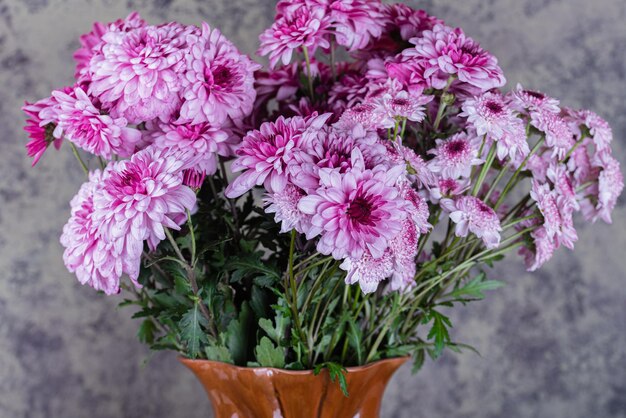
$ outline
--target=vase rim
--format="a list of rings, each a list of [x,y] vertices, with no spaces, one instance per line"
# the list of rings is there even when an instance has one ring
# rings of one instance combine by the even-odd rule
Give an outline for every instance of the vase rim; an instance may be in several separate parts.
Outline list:
[[[308,375],[312,373],[313,369],[301,370],[293,370],[269,367],[250,367],[240,366],[224,362],[202,359],[192,359],[179,355],[178,360],[182,363],[188,366],[195,365],[208,365],[206,366],[214,365],[221,367],[227,367],[242,370],[249,370],[262,373],[266,372],[287,374],[292,375]],[[393,363],[398,364],[398,367],[410,359],[410,356],[403,356],[377,360],[364,365],[346,367],[347,373],[366,370],[385,363]]]

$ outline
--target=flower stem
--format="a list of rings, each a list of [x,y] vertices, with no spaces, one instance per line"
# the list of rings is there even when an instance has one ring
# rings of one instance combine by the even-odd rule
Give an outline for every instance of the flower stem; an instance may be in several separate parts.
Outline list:
[[[73,143],[68,141],[72,150],[73,153],[76,158],[81,166],[83,170],[86,175],[89,175],[89,170],[87,166],[82,159],[76,147]]]
[[[311,70],[310,60],[307,47],[303,46],[302,49],[305,60],[307,72],[308,89],[312,100],[314,99],[314,93],[312,77]]]

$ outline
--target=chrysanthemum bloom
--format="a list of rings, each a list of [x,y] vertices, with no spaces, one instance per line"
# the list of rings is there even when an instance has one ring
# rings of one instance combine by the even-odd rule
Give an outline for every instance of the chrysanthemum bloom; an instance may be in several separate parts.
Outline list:
[[[462,196],[455,199],[442,199],[440,205],[450,212],[449,217],[456,225],[455,234],[460,237],[466,237],[469,231],[482,239],[487,249],[492,249],[498,247],[500,242],[500,231],[502,231],[499,219],[495,211],[479,199],[472,196]]]
[[[583,189],[581,193],[587,196],[592,196],[592,199],[586,198],[581,202],[584,217],[588,220],[594,222],[599,218],[608,223],[612,223],[611,214],[624,188],[623,174],[621,172],[619,162],[608,153],[600,153],[597,162],[600,166],[597,183]],[[597,171],[597,168],[593,171]]]
[[[535,112],[531,114],[531,124],[540,131],[545,134],[545,144],[552,149],[552,158],[557,157],[562,160],[568,152],[574,145],[573,133],[564,119],[557,114],[545,112]]]
[[[387,162],[387,148],[381,142],[376,132],[363,130],[359,125],[351,130],[338,129],[334,127],[322,127],[324,128],[306,135],[301,145],[297,159],[298,163],[290,165],[289,172],[293,182],[307,192],[313,191],[319,187],[319,170],[324,169],[336,169],[343,173],[354,167],[361,169],[371,169],[376,166]],[[359,158],[354,158],[353,151],[359,149]]]
[[[91,59],[89,71],[92,75],[89,93],[99,99],[114,117],[124,116],[130,123],[138,123],[158,118],[167,122],[180,103],[178,93],[181,87],[180,74],[184,66],[185,50],[186,46],[185,37],[186,32],[185,27],[173,23],[157,27],[148,26],[135,29],[128,32],[109,32],[103,35],[102,54]]]
[[[408,49],[403,52],[405,56],[418,58],[426,61],[430,67],[425,70],[425,77],[431,79],[432,86],[439,89],[444,87],[450,75],[456,76],[461,82],[470,84],[484,91],[503,86],[506,80],[496,58],[483,49],[472,39],[466,36],[460,28],[455,29],[442,25],[437,25],[431,30],[424,31],[422,37],[414,38],[409,40],[417,46],[413,49]]]
[[[383,31],[384,23],[381,3],[377,0],[314,0],[314,2],[326,6],[326,13],[329,17],[334,30],[334,34],[336,38],[337,44],[344,46],[350,51],[362,49],[367,46],[371,39],[380,37]]]
[[[301,6],[292,12],[277,19],[272,26],[260,35],[261,45],[257,53],[262,56],[268,55],[272,67],[276,66],[277,62],[281,61],[283,65],[287,65],[291,60],[294,50],[307,47],[310,57],[314,55],[317,48],[329,48],[328,36],[329,32],[329,18],[326,14],[324,8],[320,6]]]
[[[385,251],[381,257],[375,258],[366,250],[362,256],[358,258],[346,257],[339,267],[348,273],[345,280],[347,284],[353,284],[358,283],[362,291],[366,294],[374,292],[382,281],[392,275],[394,271],[394,261],[390,249]]]
[[[487,135],[491,139],[497,141],[501,139],[514,120],[519,120],[513,115],[511,110],[505,102],[503,98],[499,93],[488,92],[478,96],[465,100],[462,105],[462,112],[460,116],[467,118],[467,122],[474,128],[479,136]]]
[[[343,129],[350,130],[357,126],[360,126],[367,130],[374,130],[382,128],[392,128],[394,124],[393,120],[389,118],[382,107],[370,102],[366,102],[347,109],[340,117],[337,126]]]
[[[574,243],[577,239],[577,235],[573,224],[571,203],[566,199],[558,194],[555,190],[551,189],[549,184],[543,184],[534,179],[530,196],[535,201],[544,221],[543,225],[549,237],[566,246],[569,248],[573,248]]]
[[[562,111],[559,106],[559,101],[544,94],[544,93],[524,89],[521,84],[517,84],[516,89],[507,94],[507,98],[513,108],[519,112],[524,113],[528,112],[533,113],[551,113],[558,114]]]
[[[412,219],[408,218],[403,221],[403,226],[401,231],[394,239],[390,241],[390,251],[392,255],[393,263],[393,271],[390,282],[390,290],[395,291],[408,289],[414,282],[416,271],[416,259],[418,246],[419,232],[415,224]]]
[[[402,220],[406,217],[405,202],[394,185],[404,171],[404,167],[396,166],[388,170],[382,167],[372,170],[360,170],[354,169],[342,174],[336,170],[320,170],[320,187],[315,193],[302,198],[298,206],[301,211],[312,216],[312,225],[306,235],[308,239],[320,235],[317,247],[318,251],[327,255],[331,254],[336,259],[350,258],[359,259],[368,250],[374,259],[382,257],[390,241],[402,229]],[[358,150],[353,151],[358,154]]]
[[[386,72],[384,77],[389,77],[400,82],[404,88],[412,94],[420,93],[427,88],[432,87],[431,80],[425,77],[426,68],[429,68],[427,61],[415,58],[406,58],[400,54],[399,59],[387,59],[384,64]],[[368,78],[375,75],[374,70],[370,65],[370,70],[367,74]]]
[[[399,188],[401,197],[407,202],[406,209],[409,216],[415,226],[418,233],[423,234],[427,233],[432,229],[432,225],[428,222],[429,216],[429,211],[427,202],[406,180],[401,178],[398,182],[397,188]]]
[[[117,245],[126,251],[119,251],[114,244],[104,239],[99,230],[99,223],[94,218],[94,194],[99,187],[102,180],[102,173],[97,170],[89,174],[89,181],[83,184],[78,193],[71,201],[71,216],[64,228],[60,241],[65,248],[63,256],[64,262],[70,272],[75,273],[80,283],[87,284],[97,290],[104,291],[107,295],[119,293],[121,275],[126,272],[134,281],[138,278],[141,252],[143,245],[141,241],[137,241],[130,237]]]
[[[207,123],[203,123],[195,125],[171,123],[167,124],[161,122],[156,129],[149,133],[152,138],[152,142],[156,148],[168,148],[177,149],[183,151],[191,151],[197,159],[197,163],[193,168],[208,175],[214,175],[217,169],[217,155],[223,155],[224,148],[222,144],[228,140],[229,134],[220,128]]]
[[[274,218],[276,222],[281,224],[281,233],[287,232],[294,229],[300,233],[305,233],[310,227],[311,216],[303,213],[298,207],[298,203],[305,194],[303,190],[291,184],[287,184],[283,190],[275,193],[267,194],[263,200],[266,206],[265,213],[274,213]]]
[[[571,213],[580,209],[575,190],[574,189],[571,175],[565,165],[558,163],[552,162],[546,173],[546,176],[554,186],[554,190],[561,199],[559,201],[559,205],[561,209],[561,212],[566,211]]]
[[[172,152],[168,149],[159,149],[150,147],[133,155],[130,160],[124,160],[113,164],[103,177],[101,189],[94,198],[97,220],[102,223],[101,230],[106,239],[113,241],[129,235],[140,242],[146,239],[151,249],[155,249],[159,242],[166,238],[164,228],[179,230],[178,222],[186,220],[186,211],[193,211],[196,201],[196,196],[192,189],[183,185],[183,170],[188,168],[187,158],[179,152]]]
[[[426,30],[432,30],[438,24],[443,24],[443,21],[433,16],[428,15],[424,10],[416,10],[402,3],[395,3],[384,6],[383,12],[388,23],[385,32],[389,32],[398,31],[402,40],[407,41],[412,38],[416,37]]]
[[[436,140],[436,148],[428,152],[436,157],[428,162],[428,167],[435,173],[447,178],[469,177],[472,166],[481,164],[483,162],[478,155],[479,147],[479,138],[469,138],[466,133],[461,132],[445,140],[440,139]]]
[[[572,111],[570,114],[574,117],[570,117],[575,125],[576,131],[578,131],[580,125],[586,126],[590,134],[597,153],[611,152],[610,145],[613,139],[613,135],[612,130],[608,122],[595,113],[589,110]],[[579,141],[582,138],[578,138]]]
[[[59,121],[58,127],[63,130],[64,136],[70,141],[86,151],[110,160],[114,154],[123,157],[129,157],[135,150],[136,144],[140,142],[142,135],[138,129],[128,128],[126,118],[113,118],[95,107],[91,98],[78,86],[71,95],[58,91],[53,92],[53,96],[59,103],[58,117]]]
[[[26,102],[22,109],[27,117],[26,124],[24,128],[30,139],[26,146],[28,156],[33,158],[32,166],[36,165],[43,155],[46,150],[52,143],[57,150],[62,146],[62,138],[60,134],[60,130],[57,130],[58,118],[58,104],[52,96],[33,103]],[[44,120],[40,115],[45,109],[49,110],[48,120]]]
[[[332,107],[334,112],[341,113],[345,110],[363,101],[368,93],[369,81],[360,71],[350,71],[342,75],[332,86],[329,92],[328,102]]]
[[[236,153],[238,157],[231,166],[233,172],[244,171],[226,188],[226,195],[231,198],[239,197],[256,186],[263,184],[266,190],[272,194],[283,189],[288,182],[287,166],[295,156],[301,141],[303,132],[309,129],[318,130],[324,125],[330,114],[319,116],[315,115],[308,118],[297,117],[284,119],[281,115],[275,122],[266,122],[261,125],[259,130],[251,131],[244,137],[241,145]]]
[[[81,47],[75,52],[73,56],[76,62],[75,76],[79,84],[92,81],[89,74],[89,65],[91,60],[94,55],[101,52],[101,47],[103,44],[102,36],[109,32],[126,32],[147,25],[137,12],[133,12],[124,19],[119,19],[114,22],[106,24],[99,22],[95,22],[91,32],[85,34],[80,37],[80,41]]]
[[[240,119],[248,115],[252,110],[256,94],[254,87],[254,72],[262,67],[251,61],[247,56],[240,53],[232,43],[223,36],[219,30],[210,28],[207,23],[203,23],[201,35],[197,39],[192,36],[188,38],[191,44],[189,52],[186,56],[186,69],[182,88],[183,103],[180,110],[179,122],[188,122],[195,124],[208,122],[214,125],[220,125],[229,117],[233,119]]]
[[[541,227],[531,232],[530,234],[533,241],[530,247],[525,246],[520,248],[519,254],[524,256],[527,269],[529,272],[535,271],[548,261],[553,256],[556,246],[553,238],[551,238],[544,227]]]
[[[422,157],[416,154],[414,150],[397,142],[386,141],[385,144],[388,150],[388,157],[391,163],[396,164],[406,164],[407,178],[419,188],[430,186],[436,182],[436,178],[433,172],[429,169],[427,164]]]
[[[441,177],[429,188],[429,197],[432,202],[436,203],[443,198],[453,198],[462,194],[469,189],[470,183],[470,179],[468,178],[454,179]]]
[[[256,71],[254,75],[254,81],[257,97],[255,107],[265,105],[270,99],[274,98],[280,102],[293,97],[300,87],[298,75],[300,64],[296,62],[279,68],[268,71]]]
[[[505,131],[502,137],[496,142],[496,155],[498,159],[503,160],[507,157],[511,159],[513,166],[517,169],[523,162],[530,152],[530,148],[527,140],[526,129],[522,120],[514,117]]]
[[[398,91],[390,91],[383,95],[381,102],[383,107],[390,118],[398,120],[398,118],[407,119],[414,122],[421,122],[425,118],[424,105],[432,101],[433,96],[419,94],[409,94],[407,91],[402,90]]]

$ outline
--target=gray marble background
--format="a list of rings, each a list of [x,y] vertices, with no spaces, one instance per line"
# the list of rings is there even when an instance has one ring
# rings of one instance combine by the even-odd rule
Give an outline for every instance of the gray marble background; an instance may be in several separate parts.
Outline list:
[[[64,270],[58,236],[69,214],[68,203],[84,178],[68,151],[49,151],[35,170],[25,156],[20,104],[46,95],[54,88],[72,82],[72,56],[79,34],[88,31],[93,20],[110,21],[137,9],[152,23],[175,19],[190,24],[204,20],[218,26],[246,52],[254,52],[258,33],[270,23],[274,2],[265,0],[0,0],[0,418],[210,417],[209,404],[199,384],[171,353],[157,353],[145,367],[149,352],[135,338],[137,323],[131,320],[128,312],[116,310],[117,298],[105,298],[82,286]],[[454,339],[475,345],[483,356],[446,354],[437,364],[428,363],[420,374],[412,377],[408,368],[400,371],[387,390],[382,416],[403,418],[520,417],[580,418],[626,417],[626,232],[626,211],[622,197],[611,225],[580,226],[576,253],[561,251],[540,273],[528,275],[517,258],[512,258],[493,273],[510,285],[490,295],[487,301],[456,311]],[[595,109],[612,123],[616,137],[615,154],[625,163],[626,103],[626,0],[430,0],[419,4],[451,24],[459,25],[499,57],[508,79],[551,93],[568,105]]]

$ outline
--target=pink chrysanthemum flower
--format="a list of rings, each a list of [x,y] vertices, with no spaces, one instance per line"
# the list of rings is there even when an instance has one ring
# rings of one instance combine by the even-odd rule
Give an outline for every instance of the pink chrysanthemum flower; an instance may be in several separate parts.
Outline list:
[[[398,164],[406,164],[407,178],[419,188],[426,187],[435,183],[436,179],[434,173],[429,169],[427,164],[422,157],[416,154],[414,150],[396,142],[387,141],[385,144],[388,150],[388,157],[391,163]]]
[[[390,250],[385,251],[381,257],[375,258],[366,250],[362,256],[358,258],[346,257],[339,267],[348,273],[345,280],[347,284],[353,284],[358,283],[364,294],[375,292],[379,284],[394,272],[394,261]]]
[[[462,105],[462,112],[460,116],[467,118],[468,123],[474,128],[479,136],[487,135],[491,139],[498,141],[504,136],[509,127],[517,118],[513,116],[511,109],[510,110],[503,98],[499,93],[488,92],[479,96],[465,100]]]
[[[197,39],[190,37],[191,44],[189,52],[186,56],[186,63],[187,67],[183,81],[182,95],[183,99],[179,121],[195,124],[208,122],[214,125],[219,125],[225,122],[226,118],[241,119],[248,115],[252,110],[256,95],[254,87],[254,72],[262,67],[251,61],[247,56],[240,53],[233,44],[224,37],[219,30],[210,28],[207,23],[203,23],[201,35]]]
[[[381,2],[375,0],[313,0],[314,3],[326,6],[326,13],[329,17],[334,30],[334,34],[336,38],[337,44],[344,46],[350,51],[354,51],[365,48],[371,39],[380,37],[383,31],[384,25]]]
[[[231,198],[240,196],[256,186],[263,184],[266,190],[272,194],[283,189],[288,182],[287,166],[295,156],[304,154],[295,152],[301,144],[302,134],[309,129],[313,131],[318,130],[324,125],[330,114],[320,116],[314,115],[308,118],[296,117],[286,119],[281,116],[274,122],[266,122],[261,125],[259,130],[251,131],[244,137],[241,146],[236,152],[238,157],[231,166],[233,172],[244,171],[226,188],[226,195]]]
[[[562,111],[559,106],[559,101],[544,94],[544,93],[524,89],[521,84],[517,84],[517,88],[506,95],[512,107],[517,111],[523,113],[527,112],[536,113],[551,113],[558,114]]]
[[[274,218],[276,222],[281,224],[281,233],[287,232],[294,229],[300,233],[307,231],[310,225],[311,216],[303,213],[298,207],[298,203],[305,194],[301,189],[291,184],[287,184],[284,189],[278,192],[266,195],[264,202],[266,206],[265,213],[274,213]]]
[[[292,181],[307,192],[313,191],[319,187],[319,170],[324,169],[337,169],[341,174],[356,166],[361,169],[370,169],[386,161],[387,149],[379,140],[378,135],[374,132],[356,128],[350,131],[337,129],[333,127],[325,127],[308,135],[301,144],[301,150],[296,159],[298,163],[293,164],[289,170]],[[358,148],[363,158],[353,158],[353,151]]]
[[[217,155],[227,156],[229,150],[224,143],[229,139],[229,134],[220,128],[207,123],[203,123],[195,125],[168,123],[170,124],[159,123],[157,128],[151,131],[149,134],[155,147],[163,149],[166,148],[177,149],[183,151],[191,151],[197,159],[197,163],[194,168],[199,171],[209,175],[215,174],[217,167]]]
[[[613,139],[613,135],[612,130],[608,122],[595,113],[589,110],[583,110],[575,112],[577,122],[586,126],[596,148],[596,153],[603,153],[607,152],[610,153],[610,145]]]
[[[430,80],[425,75],[426,69],[429,68],[427,61],[415,58],[407,59],[401,56],[400,59],[387,59],[384,64],[386,72],[384,77],[389,77],[400,82],[406,90],[413,94],[416,92],[421,92],[426,88],[433,87]],[[368,78],[376,75],[371,66],[368,72]]]
[[[568,152],[574,145],[573,133],[570,129],[566,121],[560,116],[554,113],[542,112],[535,112],[531,114],[531,124],[536,128],[545,134],[545,144],[552,149],[552,158],[557,157],[562,160]]]
[[[181,87],[179,73],[183,70],[186,44],[185,39],[186,29],[178,24],[174,23],[157,27],[150,26],[142,27],[126,32],[109,32],[103,35],[102,54],[91,60],[89,72],[93,75],[89,93],[99,99],[105,107],[110,109],[112,115],[125,117],[131,123],[138,123],[158,118],[167,121],[179,106],[180,102],[178,93]]]
[[[432,225],[428,222],[429,216],[429,212],[428,205],[425,199],[414,189],[410,185],[405,179],[400,179],[398,185],[401,197],[408,203],[406,208],[410,218],[415,226],[418,233],[423,234],[427,233],[432,229]]]
[[[560,195],[547,184],[542,184],[534,179],[530,196],[536,203],[540,211],[544,221],[543,225],[549,237],[555,240],[556,245],[562,244],[571,249],[578,237],[574,227],[572,215],[573,209],[571,201],[566,196]]]
[[[281,61],[283,65],[287,65],[291,60],[294,51],[306,47],[310,57],[314,55],[317,48],[329,48],[330,45],[327,38],[329,33],[329,19],[322,6],[307,6],[301,5],[297,9],[278,18],[271,27],[260,35],[261,45],[257,53],[262,56],[268,55],[272,67],[276,66],[277,62]]]
[[[123,273],[128,274],[133,280],[137,279],[139,271],[141,251],[143,247],[141,241],[135,241],[131,236],[127,241],[122,238],[121,247],[133,249],[130,251],[119,252],[114,244],[103,239],[99,230],[99,223],[94,218],[94,195],[99,187],[102,180],[102,173],[98,170],[90,173],[89,181],[83,184],[78,193],[71,201],[71,216],[64,228],[60,240],[65,249],[63,256],[64,262],[70,272],[75,273],[80,283],[88,285],[109,295],[118,293],[120,288],[120,279]]]
[[[461,132],[445,140],[440,139],[436,140],[437,147],[428,152],[436,157],[428,162],[428,167],[435,173],[447,178],[469,177],[472,166],[481,164],[483,162],[478,156],[479,144],[477,138],[469,138],[467,134]]]
[[[382,128],[390,128],[394,126],[393,120],[389,118],[383,108],[370,102],[366,102],[347,109],[340,117],[337,126],[343,129],[350,130],[358,126],[360,126],[367,130],[374,130]]]
[[[544,227],[541,227],[531,232],[531,237],[533,241],[531,248],[525,247],[520,248],[519,254],[524,256],[527,269],[529,272],[535,271],[547,262],[553,255],[556,248],[553,237],[551,238]]]
[[[137,12],[133,12],[124,19],[119,19],[114,22],[106,24],[99,22],[95,22],[91,32],[85,34],[80,37],[80,41],[81,47],[75,52],[73,56],[76,62],[75,76],[80,84],[91,81],[89,73],[89,64],[94,55],[100,53],[103,42],[102,37],[109,32],[126,32],[147,25]]]
[[[432,101],[433,96],[419,94],[409,94],[407,91],[401,90],[399,91],[390,91],[383,95],[382,100],[382,105],[389,117],[393,119],[401,118],[416,122],[421,122],[425,117],[425,105]]]
[[[416,262],[419,234],[418,229],[412,219],[408,218],[403,221],[403,226],[401,231],[394,239],[390,241],[390,248],[394,263],[390,283],[390,290],[395,291],[409,289],[414,282],[416,271]]]
[[[546,176],[554,186],[555,191],[559,197],[559,205],[561,209],[561,213],[565,211],[571,213],[572,211],[576,211],[580,209],[580,207],[577,200],[576,193],[573,186],[571,174],[568,172],[567,167],[562,164],[555,163],[553,162],[548,169],[546,173]]]
[[[462,194],[469,189],[470,183],[470,179],[468,178],[454,179],[442,177],[432,184],[428,191],[430,200],[434,203],[436,203],[443,198],[453,198]]]
[[[186,220],[186,212],[194,209],[196,202],[196,196],[192,189],[183,185],[183,170],[188,168],[188,157],[178,152],[172,152],[168,149],[159,149],[150,147],[133,155],[130,160],[124,160],[113,164],[103,178],[100,192],[96,194],[94,201],[98,221],[102,223],[101,231],[108,240],[118,240],[122,237],[130,236],[139,241],[147,240],[150,248],[155,249],[159,242],[166,237],[164,228],[179,230],[179,222]]]
[[[428,15],[424,10],[416,10],[402,3],[396,3],[385,5],[383,10],[388,23],[386,27],[386,32],[398,31],[401,39],[405,41],[418,36],[426,30],[432,30],[435,25],[444,23],[443,21],[433,16]]]
[[[430,79],[434,88],[443,88],[450,75],[456,76],[461,82],[470,84],[484,91],[503,86],[506,80],[496,58],[483,49],[472,39],[466,36],[460,28],[455,29],[442,25],[437,25],[431,30],[424,31],[422,37],[410,39],[417,46],[413,49],[404,50],[403,54],[408,57],[415,57],[426,61],[429,66],[425,72],[425,77]]]
[[[257,95],[255,106],[259,106],[268,103],[266,102],[273,98],[280,102],[284,101],[293,97],[300,87],[298,76],[299,68],[299,63],[294,63],[269,71],[256,71],[254,78]]]
[[[624,188],[623,174],[621,172],[619,162],[608,153],[601,153],[598,158],[599,171],[597,183],[583,189],[582,192],[586,197],[581,203],[585,219],[594,222],[599,218],[608,223],[612,223],[611,214]]]
[[[77,86],[72,95],[59,91],[53,92],[53,96],[59,103],[58,117],[60,121],[58,125],[67,139],[84,150],[107,159],[112,159],[113,155],[124,157],[129,157],[135,150],[136,145],[141,141],[142,134],[139,130],[127,127],[127,122],[125,118],[113,118],[95,107],[91,100],[81,88]]]
[[[62,138],[60,135],[60,131],[56,129],[58,122],[58,104],[52,96],[33,103],[26,102],[22,109],[27,117],[26,124],[24,128],[30,139],[26,145],[27,155],[33,158],[32,166],[34,167],[41,158],[48,147],[52,144],[58,150],[62,144]],[[43,111],[44,115],[48,109],[48,120],[44,120],[40,115]]]
[[[304,197],[300,200],[299,209],[303,212],[312,216],[312,225],[307,234],[308,239],[321,235],[316,248],[323,254],[331,254],[336,259],[350,258],[359,259],[368,251],[375,258],[381,258],[388,246],[388,242],[402,229],[402,220],[406,217],[405,202],[394,185],[405,169],[401,166],[396,166],[391,169],[358,170],[354,169],[342,174],[335,170],[320,170],[320,187],[315,193]]]
[[[462,196],[455,199],[442,199],[440,205],[450,212],[449,217],[456,225],[455,234],[460,237],[466,237],[469,231],[481,238],[488,249],[492,249],[498,247],[500,243],[500,231],[502,231],[499,219],[495,211],[479,199],[472,196]]]
[[[511,160],[515,168],[519,167],[530,152],[530,148],[527,140],[526,129],[522,121],[517,118],[513,118],[502,136],[496,143],[496,155],[498,159],[503,160],[508,156]]]
[[[368,93],[369,81],[361,72],[355,71],[349,71],[341,76],[332,86],[329,92],[328,102],[332,107],[334,112],[341,113],[345,110],[350,108],[364,100]]]

